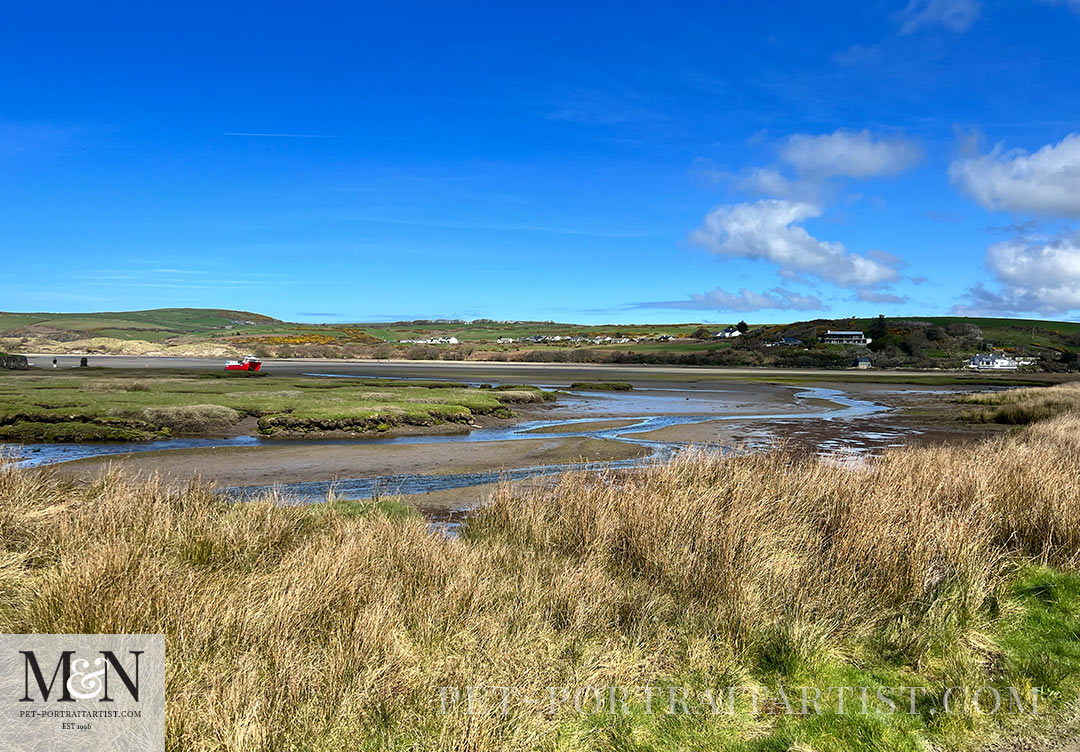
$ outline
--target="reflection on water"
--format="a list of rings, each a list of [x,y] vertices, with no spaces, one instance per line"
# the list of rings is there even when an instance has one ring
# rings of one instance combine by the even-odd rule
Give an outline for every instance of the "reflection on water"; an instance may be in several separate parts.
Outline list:
[[[849,420],[878,414],[890,409],[873,402],[849,397],[840,390],[814,387],[795,392],[796,404],[774,406],[768,411],[754,411],[752,402],[734,403],[730,400],[704,397],[705,390],[671,389],[597,395],[573,393],[559,399],[559,406],[580,417],[569,419],[535,420],[508,427],[481,428],[465,434],[385,437],[365,439],[287,440],[245,436],[226,438],[175,439],[147,442],[103,444],[0,444],[0,451],[20,457],[17,466],[31,467],[93,457],[152,451],[244,446],[372,444],[430,444],[582,437],[613,440],[649,448],[647,458],[589,464],[588,469],[631,467],[641,462],[662,459],[683,446],[680,442],[649,440],[638,435],[670,426],[721,420],[753,423],[766,420],[773,424],[812,420]],[[342,498],[366,498],[390,494],[407,494],[466,487],[505,479],[516,480],[561,472],[581,465],[550,465],[489,472],[437,475],[398,475],[229,489],[238,496],[247,499],[275,487],[302,501],[323,500],[331,493]],[[587,428],[601,417],[634,421],[627,426]],[[803,400],[826,400],[838,406],[832,409],[801,409]],[[565,429],[582,423],[581,431]]]

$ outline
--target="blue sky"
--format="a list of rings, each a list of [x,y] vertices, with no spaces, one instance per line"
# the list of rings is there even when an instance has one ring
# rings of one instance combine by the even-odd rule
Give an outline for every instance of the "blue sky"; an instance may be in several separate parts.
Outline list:
[[[356,3],[160,4],[10,3],[0,36],[0,310],[91,311],[173,306],[234,307],[305,321],[368,321],[431,317],[565,320],[581,322],[778,321],[824,316],[962,313],[1075,319],[1080,310],[1080,1],[855,0],[835,3]]]

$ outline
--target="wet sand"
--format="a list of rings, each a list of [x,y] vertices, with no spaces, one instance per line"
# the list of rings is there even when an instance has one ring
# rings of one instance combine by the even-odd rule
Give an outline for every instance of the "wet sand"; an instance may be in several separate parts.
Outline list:
[[[95,479],[107,465],[114,464],[138,473],[158,473],[179,484],[200,477],[218,487],[255,486],[401,474],[436,475],[486,472],[514,468],[572,463],[582,460],[592,461],[630,459],[646,455],[649,451],[643,447],[612,440],[583,437],[505,441],[387,445],[355,444],[228,447],[171,450],[77,460],[56,465],[56,471],[65,476],[82,481]]]

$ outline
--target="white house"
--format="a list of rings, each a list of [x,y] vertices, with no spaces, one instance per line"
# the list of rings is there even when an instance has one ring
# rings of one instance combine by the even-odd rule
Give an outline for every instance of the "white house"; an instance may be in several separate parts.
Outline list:
[[[976,370],[1017,370],[1019,364],[1015,359],[996,352],[985,354],[978,354],[972,357],[969,361],[968,368]]]
[[[728,326],[723,330],[714,334],[713,338],[723,338],[723,339],[739,337],[742,333],[734,326]]]
[[[820,339],[821,342],[827,344],[852,345],[860,345],[864,346],[871,343],[872,339],[865,336],[862,331],[846,330],[828,330]]]

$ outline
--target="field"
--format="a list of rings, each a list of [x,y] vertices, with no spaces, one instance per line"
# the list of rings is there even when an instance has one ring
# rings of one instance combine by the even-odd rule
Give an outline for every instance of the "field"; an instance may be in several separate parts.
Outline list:
[[[12,633],[165,633],[167,645],[168,748],[200,751],[371,750],[803,750],[836,751],[963,749],[1019,728],[1051,738],[1074,738],[1078,729],[1067,725],[1080,688],[1080,514],[1077,504],[1080,418],[1064,414],[983,444],[888,451],[857,472],[784,451],[728,457],[690,452],[673,462],[630,473],[568,473],[553,487],[500,486],[490,507],[470,518],[459,539],[444,537],[394,503],[290,506],[273,496],[251,503],[231,504],[197,484],[180,491],[115,471],[95,484],[74,486],[48,470],[0,468],[0,629]],[[976,710],[973,688],[994,687],[1002,701],[997,713]],[[818,712],[801,713],[801,687],[820,689]],[[650,701],[639,689],[618,693],[611,713],[605,688],[657,688]],[[838,712],[836,687],[853,687],[846,713]],[[943,712],[949,687],[968,688]],[[861,686],[869,692],[870,710],[859,711]],[[1038,718],[1031,712],[1034,687],[1039,687]],[[724,687],[740,687],[730,708]],[[925,687],[912,700],[904,687]]]
[[[140,440],[180,434],[232,431],[245,418],[257,419],[256,431],[264,435],[317,431],[384,432],[400,425],[427,426],[444,422],[469,423],[475,415],[511,416],[511,405],[553,400],[553,395],[531,387],[480,389],[449,382],[411,382],[395,380],[325,379],[313,377],[280,377],[243,373],[204,373],[153,378],[145,372],[113,369],[77,369],[60,372],[33,370],[0,372],[0,441],[41,441]]]

